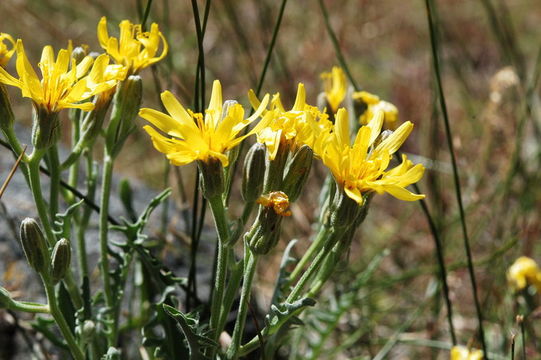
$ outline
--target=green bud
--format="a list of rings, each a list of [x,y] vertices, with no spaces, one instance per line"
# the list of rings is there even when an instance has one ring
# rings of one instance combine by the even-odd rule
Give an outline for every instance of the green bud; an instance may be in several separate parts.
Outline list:
[[[289,203],[288,196],[280,190],[260,197],[257,201],[261,206],[259,209],[258,215],[250,233],[251,237],[249,243],[249,245],[253,252],[260,255],[267,254],[271,249],[275,247],[279,239],[282,218],[285,216],[290,216]]]
[[[207,199],[213,198],[217,196],[221,196],[224,191],[224,180],[223,167],[221,162],[218,158],[210,157],[205,161],[197,161],[198,167],[201,173],[201,187],[203,192],[203,196]]]
[[[34,108],[32,134],[32,144],[38,149],[46,149],[55,144],[58,140],[60,136],[60,121],[58,112],[51,112],[45,107],[37,105]]]
[[[14,117],[11,105],[7,91],[6,87],[0,83],[0,130],[7,130],[13,128]]]
[[[9,291],[2,287],[0,287],[0,309],[10,309],[13,303],[13,300]]]
[[[20,238],[23,249],[29,264],[33,268],[39,273],[43,273],[47,271],[49,263],[49,254],[47,244],[44,236],[36,220],[30,218],[26,218],[21,222],[20,231]]]
[[[256,254],[261,255],[267,254],[271,249],[275,247],[278,242],[280,233],[282,216],[276,214],[272,208],[262,207],[259,211],[257,218],[254,224],[254,233],[250,240],[249,245],[250,249]]]
[[[51,268],[51,278],[55,284],[64,278],[65,275],[70,266],[71,256],[71,248],[69,240],[62,238],[55,245],[52,253],[51,260],[52,267]]]
[[[242,185],[241,193],[245,202],[253,202],[262,194],[266,168],[266,149],[264,145],[260,143],[256,143],[251,147],[246,155],[244,162]]]
[[[106,131],[106,147],[109,153],[114,157],[119,153],[126,139],[135,128],[134,122],[138,114],[141,102],[142,94],[142,81],[140,76],[136,75],[130,75],[127,79],[117,85],[116,92],[112,101],[113,105],[111,116],[111,120]]]
[[[304,145],[299,148],[289,163],[282,185],[282,189],[289,196],[289,202],[294,202],[298,198],[307,179],[310,171],[313,159],[313,151],[308,145]]]

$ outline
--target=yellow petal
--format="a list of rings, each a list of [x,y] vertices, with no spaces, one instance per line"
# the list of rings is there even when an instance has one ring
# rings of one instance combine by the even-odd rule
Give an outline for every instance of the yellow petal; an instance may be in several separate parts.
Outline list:
[[[387,151],[391,154],[395,153],[405,141],[413,129],[413,124],[408,121],[404,123],[395,131],[387,138],[380,143],[376,148],[374,152],[374,156],[377,156],[380,152]]]

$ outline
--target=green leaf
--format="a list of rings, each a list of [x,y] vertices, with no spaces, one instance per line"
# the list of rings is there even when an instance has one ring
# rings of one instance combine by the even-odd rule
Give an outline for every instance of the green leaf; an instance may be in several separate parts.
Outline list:
[[[190,359],[194,360],[211,359],[204,355],[204,350],[208,348],[213,348],[218,346],[218,344],[208,337],[202,332],[197,314],[195,313],[184,314],[170,305],[164,304],[163,307],[166,313],[171,317],[176,320],[179,328],[181,329],[185,336],[187,341],[190,353]]]

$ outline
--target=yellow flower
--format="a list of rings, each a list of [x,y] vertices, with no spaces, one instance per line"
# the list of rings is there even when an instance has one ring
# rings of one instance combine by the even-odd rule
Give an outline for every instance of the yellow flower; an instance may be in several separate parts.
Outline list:
[[[352,95],[353,100],[359,100],[366,104],[367,107],[364,113],[360,116],[359,120],[362,125],[367,124],[369,120],[373,117],[376,112],[381,110],[384,114],[384,124],[386,128],[393,129],[397,128],[398,116],[399,112],[395,105],[389,102],[382,100],[377,96],[373,94],[364,91],[356,92]]]
[[[388,171],[387,170],[393,155],[406,140],[413,128],[413,124],[409,122],[402,124],[399,128],[383,140],[380,135],[383,123],[383,114],[380,110],[367,125],[360,128],[352,146],[350,142],[349,118],[346,110],[342,107],[337,113],[333,131],[329,133],[321,155],[323,162],[331,171],[337,183],[342,187],[348,196],[359,204],[363,204],[363,194],[369,192],[385,193],[386,192],[399,199],[407,201],[413,201],[424,198],[426,196],[412,193],[406,189],[407,186],[420,180],[424,172],[424,167],[420,164],[414,165],[403,155],[401,164]],[[381,140],[377,145],[376,140]]]
[[[325,72],[321,74],[321,78],[323,79],[324,83],[324,89],[327,101],[330,106],[333,113],[337,113],[336,112],[344,99],[346,95],[347,90],[347,86],[346,77],[343,71],[340,67],[333,67],[331,72]]]
[[[5,33],[0,33],[0,67],[5,67],[9,61],[13,54],[15,50],[15,42],[14,40],[9,34]],[[6,40],[8,43],[7,45],[5,42]]]
[[[257,133],[257,138],[258,142],[265,144],[269,152],[269,157],[272,161],[275,157],[281,144],[288,145],[291,150],[295,150],[303,145],[309,145],[317,155],[323,139],[319,134],[326,131],[333,126],[326,114],[320,112],[316,107],[306,104],[306,95],[304,85],[299,83],[296,99],[293,108],[287,112],[281,102],[279,93],[274,95],[270,105],[270,109],[264,113],[266,126],[261,128]],[[260,107],[260,103],[251,90],[249,94],[251,104],[255,108]]]
[[[148,125],[143,128],[150,135],[155,148],[164,154],[175,165],[184,165],[199,160],[206,162],[211,158],[218,158],[224,167],[228,165],[228,158],[225,153],[236,146],[246,137],[257,132],[265,123],[261,122],[245,135],[239,136],[241,131],[261,115],[268,102],[268,94],[256,111],[250,118],[244,119],[244,108],[239,104],[234,104],[228,107],[227,113],[223,113],[221,83],[215,79],[213,87],[209,106],[204,115],[186,110],[170,92],[166,91],[161,94],[162,102],[170,115],[148,108],[140,109],[139,115],[157,127],[160,131],[169,136],[164,135]]]
[[[61,49],[58,53],[56,60],[51,45],[43,48],[41,59],[38,65],[41,71],[42,79],[40,80],[26,56],[22,41],[18,40],[16,44],[16,51],[17,55],[16,68],[19,79],[12,76],[0,67],[0,82],[20,88],[23,97],[31,98],[34,104],[48,113],[53,114],[64,108],[77,108],[87,111],[94,109],[93,102],[81,102],[115,86],[116,80],[104,80],[104,74],[110,59],[107,55],[101,55],[94,61],[89,55],[78,63],[72,58],[69,50]]]
[[[120,32],[119,39],[109,36],[107,28],[107,21],[105,17],[102,17],[98,25],[97,31],[99,43],[104,50],[115,60],[117,64],[121,64],[129,68],[129,74],[134,74],[142,69],[152,65],[163,59],[166,55],[168,51],[168,44],[156,23],[152,23],[149,32],[143,32],[140,24],[133,24],[128,20],[124,20],[119,24]],[[161,53],[157,55],[161,42]]]
[[[482,350],[474,349],[469,349],[463,346],[453,346],[450,352],[450,360],[482,360],[483,358],[483,352]]]
[[[268,194],[269,195],[264,195],[260,196],[256,202],[264,207],[273,208],[274,212],[278,215],[283,216],[291,216],[291,212],[289,209],[289,205],[290,205],[288,196],[284,192],[280,191],[275,191]]]
[[[541,292],[541,271],[538,266],[536,262],[532,259],[528,257],[523,256],[519,257],[509,269],[507,275],[508,280],[513,287],[517,290],[521,290],[526,288],[527,286],[532,285],[536,287],[537,291]]]

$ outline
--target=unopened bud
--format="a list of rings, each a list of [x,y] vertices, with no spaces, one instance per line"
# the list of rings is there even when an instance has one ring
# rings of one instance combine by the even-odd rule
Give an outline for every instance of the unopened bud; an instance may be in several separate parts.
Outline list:
[[[52,267],[51,270],[51,277],[54,283],[56,283],[63,279],[66,273],[70,266],[71,256],[71,248],[69,240],[62,238],[55,245],[52,253],[51,260]]]
[[[197,161],[198,167],[201,173],[201,184],[203,195],[206,199],[210,199],[219,196],[223,193],[224,189],[224,179],[223,168],[222,164],[220,160],[214,157],[210,157],[205,161]]]
[[[7,91],[4,85],[0,83],[0,129],[5,130],[11,129],[13,127],[14,117],[11,105]]]
[[[48,249],[44,236],[36,220],[30,218],[26,218],[21,222],[20,231],[20,238],[23,249],[29,264],[33,268],[39,273],[47,271],[49,262]]]
[[[289,202],[294,202],[298,198],[307,179],[311,168],[313,157],[313,151],[308,145],[304,145],[297,150],[297,151],[290,162],[288,167],[282,184],[282,188],[289,198]]]
[[[85,320],[82,326],[81,333],[81,337],[86,340],[90,339],[94,336],[96,327],[95,324],[92,320]]]
[[[139,111],[142,95],[142,81],[140,76],[136,75],[130,75],[127,79],[117,85],[116,92],[113,99],[113,106],[111,116],[111,120],[106,131],[106,148],[113,157],[119,153],[126,139],[135,128],[134,121]]]
[[[285,193],[280,191],[273,192],[265,196],[261,196],[257,201],[261,206],[256,220],[254,224],[254,232],[249,243],[249,245],[253,252],[260,255],[267,254],[271,249],[275,247],[279,239],[280,230],[282,218],[291,215],[289,208],[289,200]]]
[[[260,143],[256,143],[251,147],[246,155],[244,163],[242,185],[242,189],[241,193],[245,202],[253,202],[262,194],[266,168],[266,149],[264,145]]]

